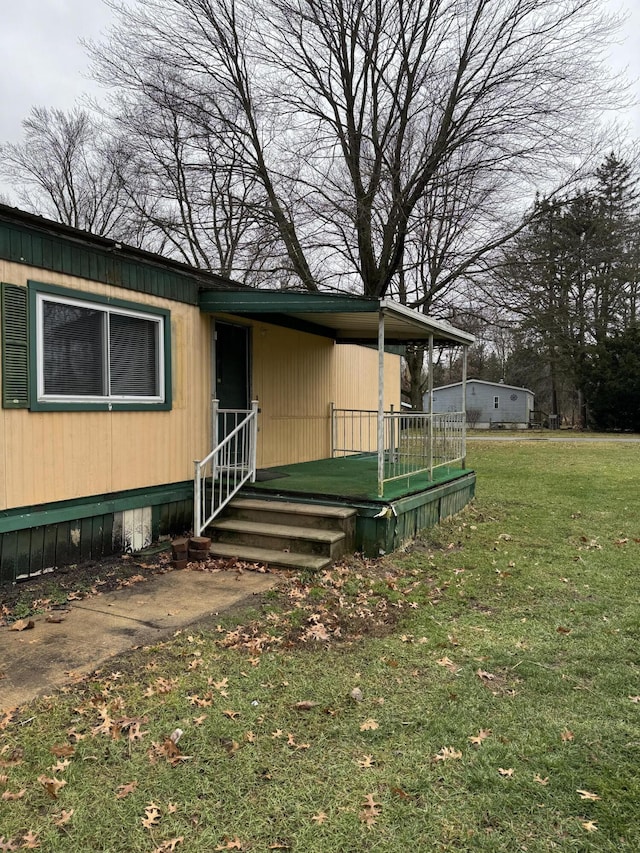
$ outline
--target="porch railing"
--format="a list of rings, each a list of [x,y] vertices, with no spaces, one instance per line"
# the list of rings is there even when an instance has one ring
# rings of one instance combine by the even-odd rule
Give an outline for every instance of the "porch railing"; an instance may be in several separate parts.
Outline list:
[[[258,403],[253,401],[251,410],[219,410],[215,399],[212,408],[212,428],[214,448],[205,458],[194,463],[194,534],[199,536],[247,481],[255,482],[256,466],[257,424]]]
[[[435,468],[462,463],[466,455],[465,412],[429,413],[411,413],[388,411],[383,414],[384,447],[378,449],[377,436],[378,412],[373,410],[361,410],[339,409],[332,407],[332,456],[336,457],[368,452],[382,454],[384,475],[378,489],[382,497],[385,483],[415,474],[426,473],[432,478]]]

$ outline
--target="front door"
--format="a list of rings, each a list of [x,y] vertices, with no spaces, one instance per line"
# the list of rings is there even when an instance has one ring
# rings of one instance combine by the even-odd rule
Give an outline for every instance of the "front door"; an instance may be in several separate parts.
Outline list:
[[[250,327],[215,321],[214,330],[214,345],[215,361],[213,397],[218,399],[218,410],[232,410],[227,414],[220,414],[218,418],[218,442],[226,436],[244,416],[238,413],[248,411],[250,404]]]

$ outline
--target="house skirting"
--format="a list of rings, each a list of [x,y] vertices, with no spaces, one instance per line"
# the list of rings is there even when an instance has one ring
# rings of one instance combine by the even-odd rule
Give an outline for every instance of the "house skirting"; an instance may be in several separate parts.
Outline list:
[[[0,582],[11,582],[35,576],[62,566],[75,564],[92,559],[96,560],[115,553],[141,550],[163,535],[183,532],[191,528],[193,515],[193,481],[183,482],[81,498],[42,505],[0,511]]]
[[[419,533],[460,512],[474,498],[476,476],[473,472],[456,480],[390,503],[386,512],[380,517],[380,505],[373,508],[359,508],[356,526],[356,550],[369,557],[379,556],[396,550],[414,539]]]

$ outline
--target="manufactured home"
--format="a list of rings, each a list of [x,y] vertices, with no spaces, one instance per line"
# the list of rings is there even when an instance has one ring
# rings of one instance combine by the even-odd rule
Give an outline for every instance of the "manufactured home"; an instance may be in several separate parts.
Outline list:
[[[123,550],[139,551],[159,537],[194,530],[198,533],[218,527],[219,549],[242,557],[242,525],[229,520],[240,496],[244,526],[264,503],[280,505],[279,527],[285,506],[310,508],[294,526],[348,526],[347,545],[373,555],[396,547],[421,529],[462,508],[473,495],[475,475],[466,468],[462,415],[443,433],[440,416],[403,416],[400,410],[400,356],[397,348],[415,341],[466,348],[474,340],[466,333],[385,299],[254,289],[178,262],[0,205],[0,242],[2,402],[0,413],[0,581],[11,581]],[[265,522],[259,518],[246,554],[255,556]],[[300,548],[315,554],[323,545],[300,534]],[[296,549],[277,542],[268,553],[281,552],[284,563]]]
[[[501,428],[528,429],[530,421],[530,416],[534,409],[535,394],[526,388],[474,379],[469,379],[466,383],[466,405],[467,421],[470,426],[480,429]],[[460,410],[462,406],[463,394],[463,384],[460,382],[433,388],[433,409],[434,413]],[[424,403],[425,411],[429,411],[429,397],[425,394]]]

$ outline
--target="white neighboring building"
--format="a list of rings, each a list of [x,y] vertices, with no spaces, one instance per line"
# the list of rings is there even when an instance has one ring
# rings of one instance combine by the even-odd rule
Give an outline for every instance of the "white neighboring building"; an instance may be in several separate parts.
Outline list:
[[[494,427],[501,427],[515,429],[528,429],[531,414],[534,408],[535,394],[528,389],[520,387],[474,379],[469,379],[467,383],[466,396],[467,422],[469,427],[483,429]],[[433,413],[462,411],[462,382],[433,388]],[[429,412],[429,394],[423,397],[423,407],[425,412]]]

